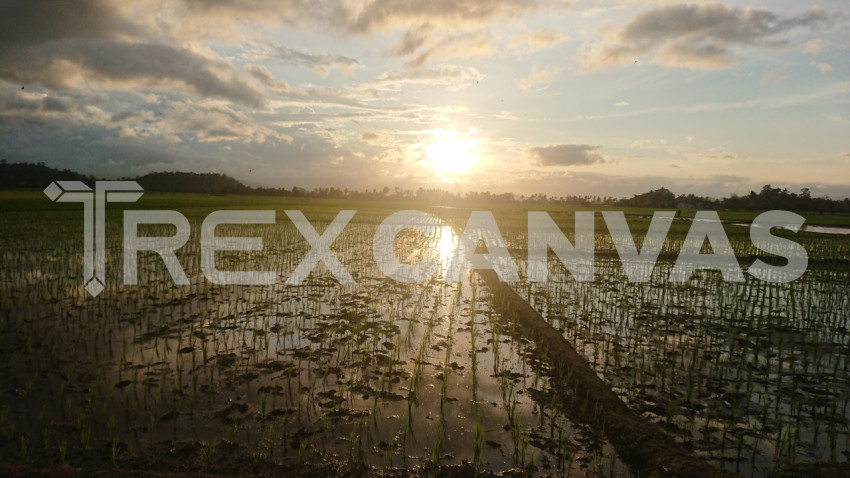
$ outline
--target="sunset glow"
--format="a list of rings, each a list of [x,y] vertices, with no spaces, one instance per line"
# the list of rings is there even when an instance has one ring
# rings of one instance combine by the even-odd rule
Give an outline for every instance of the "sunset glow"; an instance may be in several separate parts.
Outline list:
[[[446,132],[442,131],[437,132],[433,141],[425,146],[427,158],[426,164],[431,168],[441,173],[448,174],[467,172],[476,166],[479,160],[479,155],[476,150],[479,142],[475,139],[458,134],[454,130]]]
[[[0,437],[0,476],[87,476],[510,477],[850,477],[850,84],[850,0],[318,0],[1,0],[0,5]]]
[[[9,162],[45,162],[47,166],[110,177],[142,175],[154,171],[214,172],[227,175],[251,187],[374,189],[444,189],[456,193],[474,192],[625,197],[659,188],[714,197],[745,195],[767,184],[797,192],[807,187],[813,196],[850,197],[850,122],[847,44],[848,2],[829,0],[812,3],[784,0],[702,2],[520,1],[392,2],[361,0],[324,4],[222,0],[216,1],[85,2],[86,9],[65,14],[62,1],[43,18],[21,0],[1,19],[9,37],[0,41],[0,155]]]

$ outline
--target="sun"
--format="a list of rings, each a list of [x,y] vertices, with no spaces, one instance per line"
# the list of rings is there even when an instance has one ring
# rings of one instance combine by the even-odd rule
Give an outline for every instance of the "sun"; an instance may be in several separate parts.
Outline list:
[[[435,141],[424,146],[427,157],[426,164],[434,170],[445,173],[456,173],[465,172],[475,167],[479,159],[479,155],[476,150],[479,141],[469,136],[475,133],[457,133],[453,130],[449,131],[439,130],[434,131]]]

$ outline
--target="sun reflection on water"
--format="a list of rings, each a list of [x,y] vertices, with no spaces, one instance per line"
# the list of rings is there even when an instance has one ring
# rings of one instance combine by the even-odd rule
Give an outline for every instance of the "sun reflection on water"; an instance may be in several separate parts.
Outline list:
[[[445,225],[439,227],[437,232],[436,243],[434,248],[437,256],[437,263],[440,267],[440,274],[445,277],[453,260],[458,253],[459,236],[457,236],[451,226]]]

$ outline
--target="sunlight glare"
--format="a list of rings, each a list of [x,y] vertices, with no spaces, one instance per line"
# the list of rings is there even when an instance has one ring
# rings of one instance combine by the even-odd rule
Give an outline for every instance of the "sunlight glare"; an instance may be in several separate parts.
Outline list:
[[[454,173],[465,172],[476,166],[479,156],[476,150],[479,141],[467,136],[475,133],[463,134],[457,133],[453,130],[449,131],[438,130],[436,133],[437,137],[435,141],[425,146],[427,157],[427,165],[433,169],[446,173]]]
[[[436,250],[438,257],[438,264],[441,268],[441,274],[445,275],[445,272],[448,268],[453,257],[457,252],[459,239],[450,226],[445,225],[440,227],[437,239]]]

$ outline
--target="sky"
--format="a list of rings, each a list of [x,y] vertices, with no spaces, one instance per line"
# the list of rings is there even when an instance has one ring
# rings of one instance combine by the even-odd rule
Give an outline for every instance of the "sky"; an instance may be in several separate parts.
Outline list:
[[[716,196],[743,194],[767,184],[796,191],[807,186],[815,196],[850,197],[850,4],[846,0],[721,2],[562,0],[346,0],[341,2],[246,0],[130,0],[116,1],[4,0],[0,5],[0,156],[10,162],[40,162],[102,177],[128,177],[152,171],[222,172],[255,187],[425,188],[523,194],[627,196],[664,186],[678,193]]]

